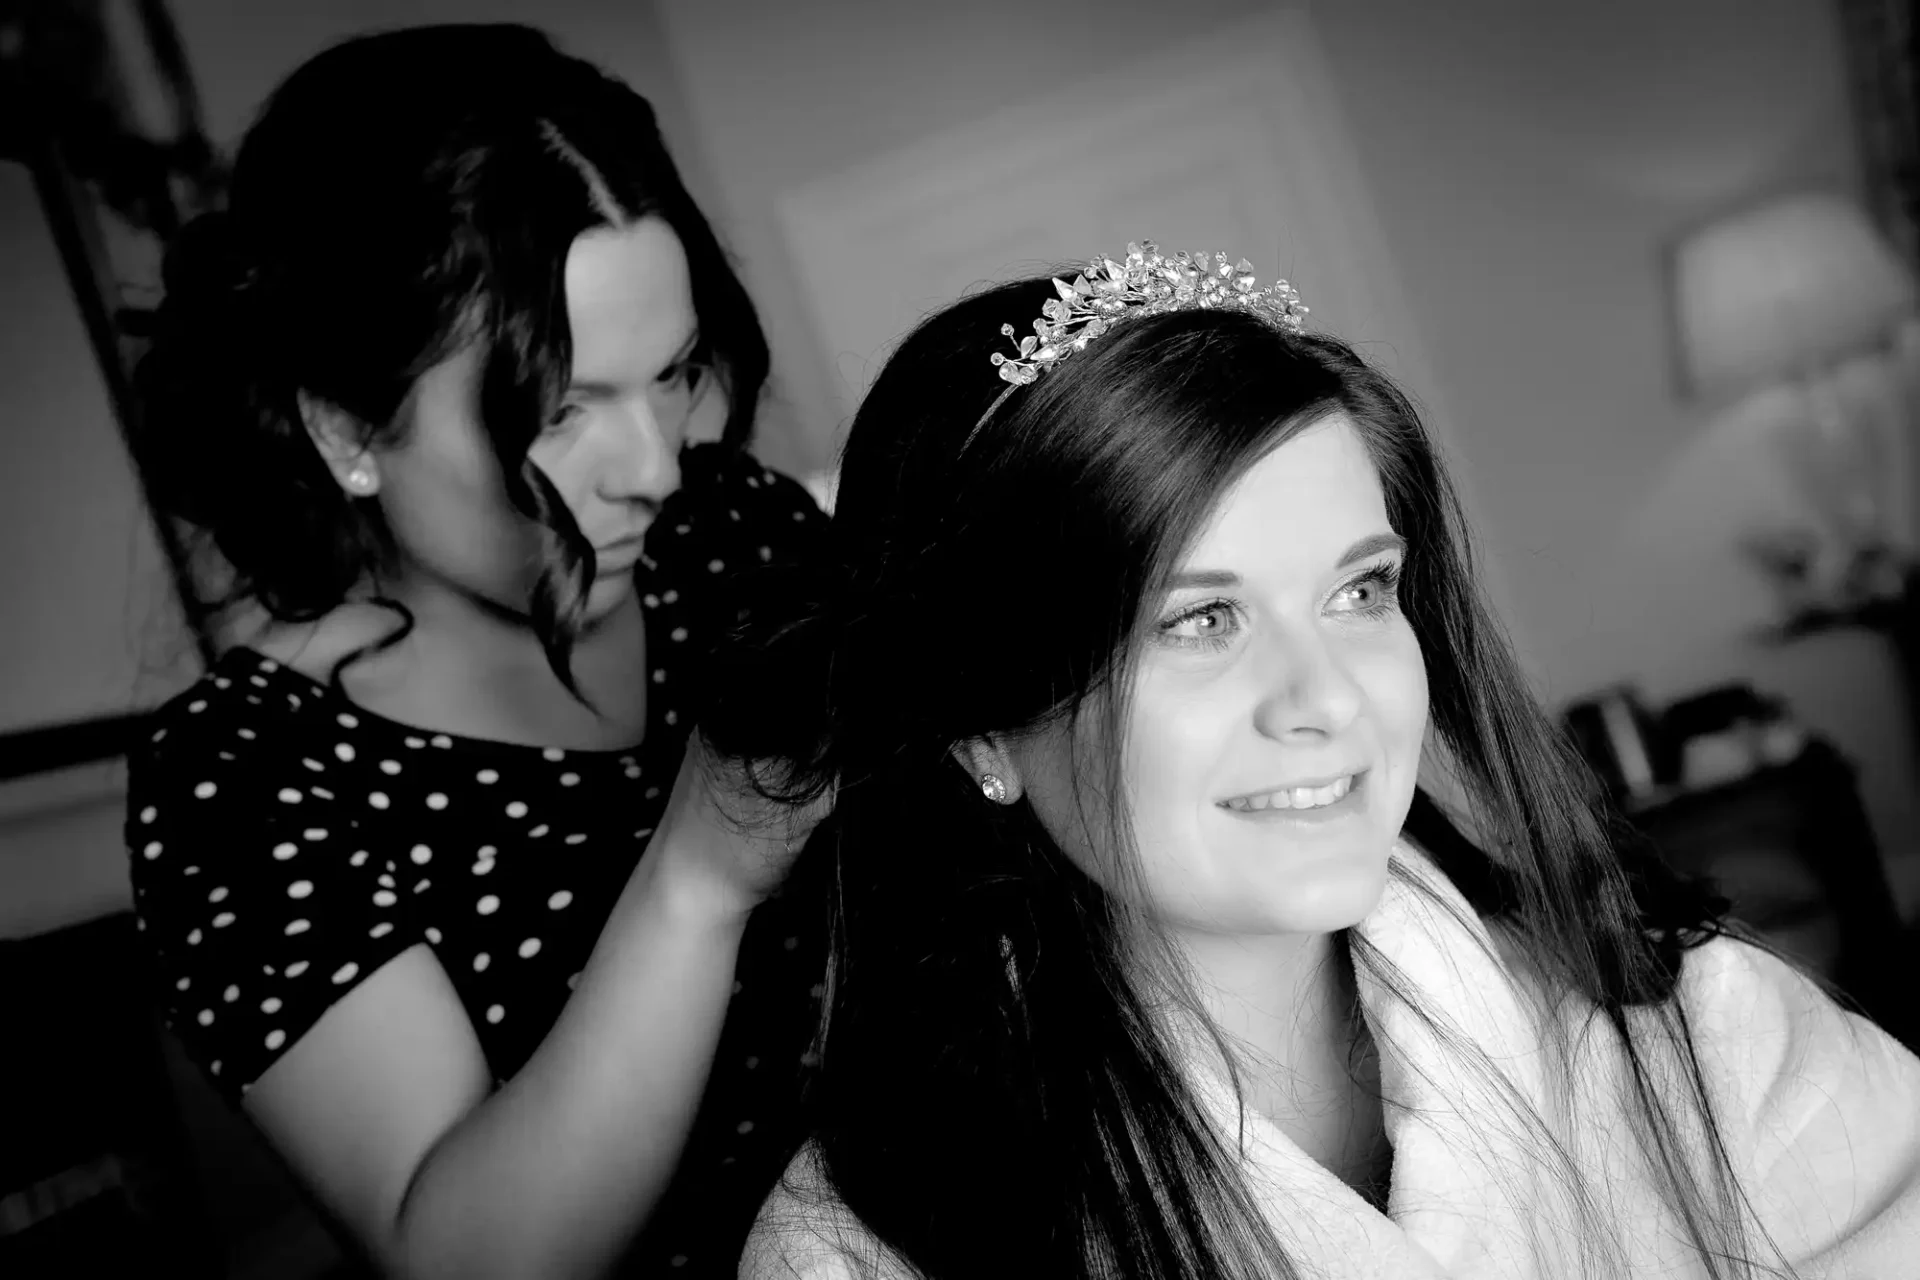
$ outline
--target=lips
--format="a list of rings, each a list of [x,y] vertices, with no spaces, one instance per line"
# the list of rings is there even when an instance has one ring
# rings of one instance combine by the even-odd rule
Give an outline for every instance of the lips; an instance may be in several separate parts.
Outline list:
[[[1294,810],[1309,811],[1333,805],[1346,797],[1358,781],[1360,773],[1336,776],[1329,781],[1286,787],[1273,788],[1259,792],[1244,794],[1219,802],[1222,807],[1235,812],[1250,813],[1272,810]]]

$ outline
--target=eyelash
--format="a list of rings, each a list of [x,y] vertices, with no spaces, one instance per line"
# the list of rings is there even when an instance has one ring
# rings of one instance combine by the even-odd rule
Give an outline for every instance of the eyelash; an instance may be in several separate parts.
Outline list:
[[[1351,611],[1361,617],[1372,619],[1387,615],[1397,607],[1401,568],[1397,563],[1383,562],[1372,567],[1350,580],[1339,589],[1342,593],[1368,586],[1378,587],[1378,601]],[[1219,650],[1231,643],[1231,636],[1207,637],[1180,637],[1170,634],[1174,629],[1185,623],[1212,613],[1237,611],[1243,608],[1240,601],[1229,598],[1217,598],[1185,609],[1159,624],[1160,639],[1178,647]]]

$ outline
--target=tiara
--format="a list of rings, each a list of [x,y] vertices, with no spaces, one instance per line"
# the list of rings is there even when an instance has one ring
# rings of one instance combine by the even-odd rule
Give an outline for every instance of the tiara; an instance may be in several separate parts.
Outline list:
[[[1298,293],[1283,279],[1264,289],[1257,288],[1252,265],[1244,258],[1232,264],[1226,254],[1180,252],[1164,257],[1152,241],[1130,242],[1124,262],[1105,257],[1094,259],[1070,281],[1053,278],[1058,297],[1046,301],[1030,335],[1016,339],[1017,356],[995,351],[990,357],[1004,381],[1017,386],[1033,382],[1042,372],[1081,351],[1124,314],[1147,315],[1186,309],[1234,309],[1262,316],[1290,333],[1302,333],[1308,308],[1300,305]],[[1012,324],[1003,324],[1001,333],[1012,340],[1017,332]]]

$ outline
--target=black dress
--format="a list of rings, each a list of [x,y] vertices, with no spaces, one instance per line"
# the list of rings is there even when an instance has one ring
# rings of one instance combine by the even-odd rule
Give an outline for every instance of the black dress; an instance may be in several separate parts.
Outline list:
[[[576,751],[473,740],[397,723],[358,708],[338,693],[249,649],[236,649],[160,711],[151,741],[131,759],[127,827],[136,907],[169,1025],[216,1087],[233,1101],[352,987],[412,945],[429,945],[455,986],[497,1081],[517,1073],[550,1031],[661,814],[686,744],[704,649],[737,612],[736,571],[790,556],[824,521],[804,488],[727,449],[705,445],[683,453],[683,484],[651,528],[637,574],[646,623],[651,701],[644,743],[630,751]],[[630,1262],[636,1274],[731,1275],[754,1212],[798,1143],[797,1080],[819,1013],[824,923],[794,894],[778,895],[749,921],[713,1074],[679,1176]]]

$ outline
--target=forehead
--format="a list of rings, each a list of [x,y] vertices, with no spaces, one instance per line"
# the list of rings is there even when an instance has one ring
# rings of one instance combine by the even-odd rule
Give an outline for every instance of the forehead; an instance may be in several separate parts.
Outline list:
[[[565,285],[576,377],[618,381],[623,375],[650,379],[674,356],[695,327],[689,267],[681,243],[662,219],[649,217],[621,227],[596,228],[580,235],[570,248],[565,267]]]
[[[1246,575],[1266,567],[1297,565],[1312,571],[1324,570],[1360,537],[1391,531],[1377,468],[1357,428],[1345,413],[1334,413],[1302,429],[1255,463],[1225,495],[1186,557],[1184,567],[1227,569]]]

